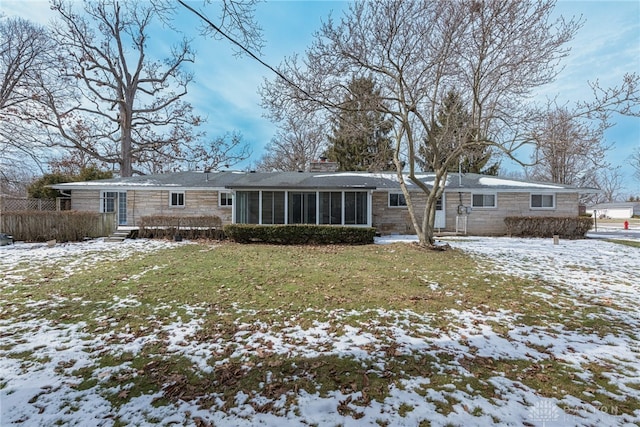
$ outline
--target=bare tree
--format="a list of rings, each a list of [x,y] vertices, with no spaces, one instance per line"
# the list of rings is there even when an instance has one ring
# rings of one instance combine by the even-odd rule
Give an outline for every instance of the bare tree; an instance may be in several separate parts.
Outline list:
[[[41,93],[41,82],[46,81],[53,95],[60,86],[52,76],[52,71],[56,64],[52,59],[51,52],[55,51],[55,45],[46,29],[25,19],[13,18],[0,18],[0,163],[3,169],[14,167],[23,168],[28,160],[37,163],[41,157],[38,149],[42,147],[42,129],[29,120],[25,120],[25,111],[33,111],[39,108],[35,100]]]
[[[604,144],[603,135],[606,126],[602,123],[596,126],[592,122],[579,117],[575,112],[563,107],[554,106],[545,113],[541,122],[533,132],[532,137],[535,142],[535,149],[531,156],[533,165],[528,171],[528,175],[532,178],[537,180],[579,186],[596,186],[598,171],[610,167],[605,158],[605,154],[611,147]]]
[[[554,3],[549,1],[488,2],[462,2],[458,1],[416,2],[388,0],[384,1],[352,3],[339,24],[330,19],[321,29],[301,64],[296,56],[286,60],[279,69],[291,84],[279,81],[263,86],[263,92],[274,109],[292,102],[303,102],[314,108],[322,107],[335,111],[353,77],[371,76],[380,88],[383,101],[377,110],[391,116],[394,122],[393,138],[396,143],[394,161],[413,224],[422,245],[433,246],[433,240],[436,201],[443,193],[450,165],[458,160],[467,150],[494,146],[509,154],[526,140],[520,125],[525,118],[523,102],[532,90],[553,80],[557,73],[557,62],[568,53],[565,44],[575,35],[579,22],[550,19]],[[452,89],[467,97],[461,101],[470,108],[470,118],[467,130],[441,123],[437,136],[428,139],[429,131],[436,122],[441,99]],[[417,176],[417,150],[422,141],[428,141],[432,151],[444,154],[433,166],[433,181],[428,184]],[[409,182],[426,194],[426,204],[421,212],[409,193]],[[407,173],[402,173],[406,161]]]
[[[265,110],[263,116],[276,123],[278,128],[274,137],[265,147],[265,152],[255,166],[258,171],[298,171],[305,170],[309,162],[317,160],[326,148],[326,134],[325,130],[328,126],[326,116],[322,110],[311,108],[303,103],[293,102],[281,103],[277,105],[269,102],[271,98],[266,94],[262,93],[262,106]],[[277,81],[270,86],[265,78],[265,86],[271,89],[280,84],[282,90],[288,89],[283,81]]]
[[[323,151],[326,143],[326,135],[322,132],[322,128],[313,117],[301,120],[300,117],[288,116],[280,124],[275,136],[265,147],[265,152],[256,165],[256,169],[262,171],[298,171],[305,170],[310,161],[317,160]]]
[[[580,101],[576,103],[576,112],[579,116],[597,120],[610,126],[609,120],[613,113],[621,114],[625,116],[640,117],[640,74],[634,72],[625,74],[622,81],[619,85],[607,88],[603,88],[597,80],[594,82],[588,82],[593,94],[592,100]]]
[[[234,132],[229,132],[222,136],[216,138],[204,146],[200,146],[197,150],[201,150],[200,157],[203,161],[192,164],[192,169],[213,170],[223,168],[227,169],[236,164],[250,157],[252,153],[251,147],[243,141],[241,132],[236,131]]]
[[[597,82],[589,83],[594,95],[591,100],[576,102],[573,107],[561,106],[550,102],[543,113],[538,115],[532,133],[532,139],[535,143],[535,151],[532,157],[532,165],[527,171],[529,176],[536,179],[579,186],[589,186],[600,188],[603,192],[594,201],[614,201],[619,195],[622,177],[619,168],[614,168],[605,160],[606,154],[612,147],[604,142],[604,131],[615,125],[610,120],[613,113],[640,118],[640,74],[625,74],[621,85],[605,89],[601,88]],[[633,154],[631,160],[633,164]]]
[[[53,0],[53,8],[58,12],[59,20],[52,28],[65,67],[61,76],[75,92],[73,102],[62,102],[48,93],[38,99],[47,109],[46,113],[34,115],[33,119],[48,127],[50,144],[70,150],[79,150],[88,154],[98,162],[115,166],[122,177],[152,171],[148,166],[163,164],[165,170],[189,164],[201,164],[207,167],[216,167],[222,150],[214,144],[220,140],[204,143],[204,133],[197,130],[204,120],[193,113],[191,105],[183,100],[193,76],[185,70],[186,64],[193,61],[195,55],[186,39],[173,46],[168,57],[163,60],[155,60],[149,57],[149,30],[159,17],[157,8],[152,3],[120,2],[114,0],[84,1],[82,10],[78,13],[74,8],[75,3]],[[246,151],[246,147],[236,144],[240,149],[234,156]]]
[[[255,16],[255,7],[261,0],[204,0],[200,9],[195,8],[193,3],[177,0],[177,4],[199,17],[201,21],[200,32],[204,37],[211,37],[217,40],[226,39],[233,42],[237,55],[242,55],[252,51],[260,51],[265,43],[262,37],[262,30],[257,23]],[[180,8],[174,7],[173,0],[154,0],[161,10],[177,13]],[[208,16],[208,12],[217,12],[214,23]]]
[[[632,165],[635,170],[634,176],[635,174],[636,179],[640,180],[640,147],[637,147],[630,157],[630,160]]]
[[[58,173],[69,176],[80,175],[82,171],[91,168],[102,171],[109,171],[109,165],[102,163],[100,164],[96,163],[95,159],[84,151],[76,150],[69,150],[63,154],[48,160],[49,169],[53,173]]]
[[[13,198],[25,197],[27,194],[27,189],[28,185],[34,178],[29,169],[11,168],[0,168],[0,199],[4,197]],[[0,205],[0,210],[3,208]]]
[[[6,18],[0,20],[0,111],[4,113],[7,110],[15,109],[23,104],[30,103],[33,95],[37,89],[38,76],[50,68],[48,51],[54,47],[45,28],[36,25],[22,18]]]
[[[614,168],[604,168],[597,172],[596,183],[597,187],[601,190],[600,194],[595,195],[594,203],[607,203],[617,201],[620,197],[620,191],[622,187],[623,176],[619,166]],[[587,200],[586,202],[591,202],[591,200]]]

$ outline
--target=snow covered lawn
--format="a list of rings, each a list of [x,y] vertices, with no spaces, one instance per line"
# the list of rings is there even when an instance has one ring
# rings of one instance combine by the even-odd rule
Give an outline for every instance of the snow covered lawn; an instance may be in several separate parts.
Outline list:
[[[111,245],[100,241],[54,246],[21,244],[0,248],[0,425],[231,425],[235,426],[364,425],[541,425],[639,425],[640,416],[640,249],[598,240],[561,241],[560,246],[544,239],[456,238],[446,242],[476,258],[485,277],[488,296],[515,276],[530,279],[535,286],[522,289],[522,301],[532,301],[529,311],[508,300],[497,310],[482,304],[470,308],[461,302],[437,313],[415,310],[315,308],[304,312],[254,310],[241,307],[158,302],[140,323],[133,320],[144,311],[141,288],[129,295],[95,301],[52,294],[36,298],[27,291],[49,281],[63,282],[78,272],[90,272],[105,261],[124,260],[190,244],[140,240]],[[93,320],[75,320],[72,314],[53,320],[45,314],[70,305],[91,307]],[[166,264],[146,265],[133,275],[114,278],[111,286],[120,286],[169,269]],[[423,296],[454,293],[451,283],[424,278]],[[203,245],[202,251],[216,251],[216,247]]]

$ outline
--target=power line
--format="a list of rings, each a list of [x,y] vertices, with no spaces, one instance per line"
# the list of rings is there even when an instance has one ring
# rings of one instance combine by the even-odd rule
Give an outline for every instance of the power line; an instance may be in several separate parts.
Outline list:
[[[187,4],[182,0],[177,0],[179,4],[189,10],[222,36],[235,45],[252,58],[271,71],[288,84],[301,92],[310,100],[316,103],[331,114],[336,113],[331,109],[334,108],[344,111],[349,111],[350,109],[345,108],[330,102],[320,100],[313,96],[275,68],[259,57],[246,47],[231,36],[200,12]],[[357,127],[354,123],[351,124]],[[345,121],[350,122],[350,120]]]
[[[263,60],[246,47],[225,32],[200,12],[188,5],[182,0],[177,0],[180,4],[189,10],[205,22],[212,28],[221,35],[235,45],[252,58],[271,71],[286,82],[300,91],[305,95],[314,101],[319,102],[305,90],[300,87],[279,71]]]

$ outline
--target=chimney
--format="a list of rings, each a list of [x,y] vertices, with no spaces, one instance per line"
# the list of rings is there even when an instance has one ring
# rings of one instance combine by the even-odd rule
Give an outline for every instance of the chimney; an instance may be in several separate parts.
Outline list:
[[[337,171],[338,166],[337,162],[328,161],[326,157],[320,157],[319,161],[311,161],[309,164],[309,172],[333,172]]]

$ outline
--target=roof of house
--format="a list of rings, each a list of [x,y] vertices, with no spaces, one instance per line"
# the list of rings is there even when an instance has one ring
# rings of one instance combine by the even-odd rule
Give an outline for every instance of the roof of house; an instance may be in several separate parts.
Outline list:
[[[207,172],[191,171],[81,182],[76,182],[52,185],[53,188],[61,190],[85,189],[92,188],[104,190],[143,189],[234,189],[238,190],[279,189],[300,189],[304,190],[339,189],[396,190],[400,188],[398,176],[395,172],[243,172],[236,171]],[[529,192],[531,191],[596,193],[598,189],[584,188],[559,184],[527,181],[510,178],[475,174],[466,174],[450,173],[447,179],[445,191],[489,191]],[[429,186],[433,185],[434,173],[417,173],[416,177]],[[415,186],[405,175],[405,179],[410,188]]]
[[[87,189],[91,188],[102,189],[163,189],[170,188],[174,189],[223,188],[235,181],[238,177],[244,174],[244,172],[231,172],[233,171],[219,172],[186,171],[180,172],[147,175],[78,182],[72,182],[52,185],[51,187],[62,191],[76,189]]]

